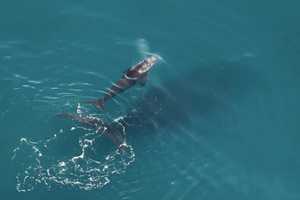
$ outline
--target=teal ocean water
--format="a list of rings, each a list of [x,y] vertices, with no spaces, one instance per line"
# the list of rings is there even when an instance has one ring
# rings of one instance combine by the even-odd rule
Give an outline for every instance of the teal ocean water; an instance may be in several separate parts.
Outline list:
[[[241,1],[169,1],[74,1],[34,1],[3,1],[0,7],[0,126],[1,140],[0,193],[3,199],[51,200],[56,199],[114,199],[211,200],[227,199],[236,200],[300,200],[299,119],[300,109],[299,105],[300,99],[299,59],[300,51],[299,2],[291,0],[286,2],[249,0]],[[124,71],[145,57],[149,52],[160,55],[163,59],[151,72],[146,87],[136,86],[106,104],[104,112],[79,102],[83,100],[100,97],[104,88],[108,87],[121,76]],[[118,151],[114,144],[103,135],[78,123],[57,117],[62,111],[93,116],[115,124],[117,129],[126,139],[129,151],[125,153]]]

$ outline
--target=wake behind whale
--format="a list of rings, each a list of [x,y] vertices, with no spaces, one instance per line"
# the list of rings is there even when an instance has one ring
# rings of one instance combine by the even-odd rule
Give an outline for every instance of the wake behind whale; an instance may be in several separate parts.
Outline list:
[[[92,190],[99,189],[106,185],[110,182],[112,176],[124,173],[128,167],[135,161],[135,153],[132,145],[127,145],[127,151],[124,152],[114,148],[109,148],[108,152],[98,151],[99,147],[103,147],[105,141],[101,132],[97,132],[89,129],[84,129],[80,125],[71,127],[69,130],[61,130],[49,138],[44,140],[36,141],[24,138],[20,138],[19,145],[14,149],[12,159],[16,164],[18,172],[16,178],[17,182],[16,189],[20,192],[26,192],[31,190],[44,188],[48,190],[54,190],[63,187],[84,190]],[[76,149],[74,153],[70,148],[64,148],[64,155],[54,153],[63,144]],[[121,135],[125,135],[123,127],[116,121],[115,128],[119,130]],[[71,141],[77,141],[77,144],[66,144]]]

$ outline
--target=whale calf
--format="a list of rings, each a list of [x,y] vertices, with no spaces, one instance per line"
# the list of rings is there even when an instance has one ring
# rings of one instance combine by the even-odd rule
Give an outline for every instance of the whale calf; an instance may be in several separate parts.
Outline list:
[[[147,76],[149,72],[152,68],[159,60],[160,59],[156,56],[151,55],[130,68],[124,72],[123,76],[109,88],[106,89],[105,94],[103,97],[95,100],[91,100],[85,101],[85,103],[89,103],[95,105],[98,109],[103,109],[104,107],[105,102],[109,100],[119,94],[130,88],[136,84],[145,85],[145,84],[147,80]]]

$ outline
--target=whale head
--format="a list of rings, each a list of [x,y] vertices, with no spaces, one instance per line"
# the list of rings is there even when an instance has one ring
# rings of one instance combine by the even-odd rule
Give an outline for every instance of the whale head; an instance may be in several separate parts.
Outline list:
[[[150,55],[152,56],[147,57],[143,62],[142,66],[138,69],[138,72],[141,74],[148,72],[159,60],[156,56]]]

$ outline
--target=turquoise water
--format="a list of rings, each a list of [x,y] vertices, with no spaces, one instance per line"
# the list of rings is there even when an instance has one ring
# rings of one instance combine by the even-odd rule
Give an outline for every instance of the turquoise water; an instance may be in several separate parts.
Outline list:
[[[112,1],[108,2],[90,1],[53,1],[3,2],[0,8],[0,76],[1,174],[0,190],[3,197],[13,199],[160,199],[166,200],[181,199],[252,199],[289,200],[300,199],[299,125],[298,118],[300,111],[298,104],[300,97],[299,65],[300,41],[298,1],[279,2],[243,1]],[[122,72],[145,56],[145,51],[159,54],[164,60],[154,68],[145,87],[135,87],[107,104],[105,111],[100,111],[90,106],[77,103],[83,100],[102,96],[101,89],[109,86],[121,76]],[[119,154],[113,144],[104,137],[74,122],[59,118],[55,115],[61,112],[82,112],[102,118],[110,122],[125,117],[127,125],[123,133],[131,151],[127,155]]]

